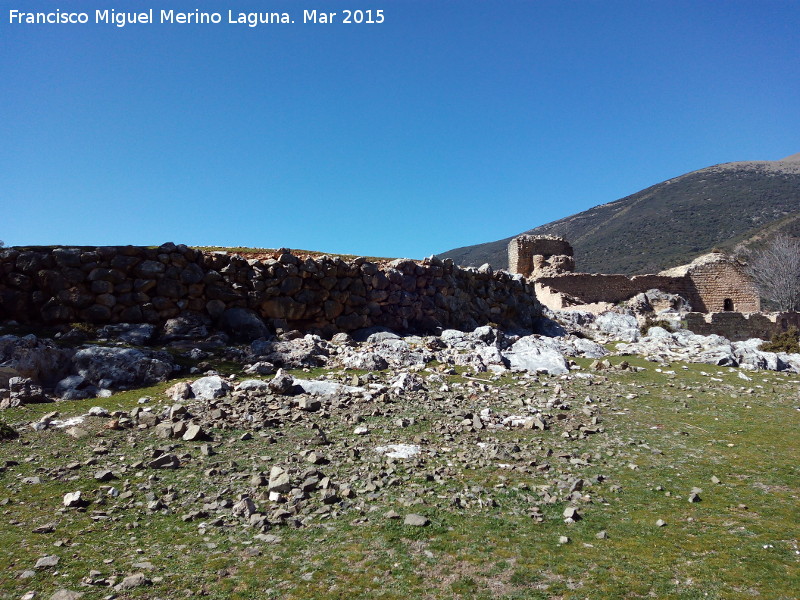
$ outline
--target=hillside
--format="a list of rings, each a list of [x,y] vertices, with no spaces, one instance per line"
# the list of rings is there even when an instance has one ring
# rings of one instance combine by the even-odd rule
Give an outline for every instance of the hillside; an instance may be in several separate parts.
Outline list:
[[[760,237],[779,228],[800,236],[800,153],[778,161],[756,161],[727,163],[706,168],[668,180],[626,197],[520,233],[560,235],[574,246],[577,271],[607,273],[648,273],[685,263],[715,247],[730,249],[738,243]],[[506,248],[510,238],[497,241],[454,249],[439,255],[451,258],[459,264],[476,266],[488,262],[497,268],[507,268]]]

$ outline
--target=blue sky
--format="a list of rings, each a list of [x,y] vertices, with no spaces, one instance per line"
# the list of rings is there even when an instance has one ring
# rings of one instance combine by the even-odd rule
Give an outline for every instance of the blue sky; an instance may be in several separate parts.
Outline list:
[[[367,0],[217,1],[0,0],[0,238],[8,244],[158,244],[168,241],[197,245],[285,247],[364,255],[421,257],[453,248],[502,238],[640,190],[679,174],[721,162],[781,158],[800,151],[800,3],[793,1],[521,1]],[[69,11],[126,10],[162,9],[216,11],[224,17],[220,25],[9,25],[9,10],[50,11]],[[303,9],[342,11],[347,9],[384,10],[384,24],[302,24]],[[247,26],[225,23],[228,11],[288,11],[295,24]]]

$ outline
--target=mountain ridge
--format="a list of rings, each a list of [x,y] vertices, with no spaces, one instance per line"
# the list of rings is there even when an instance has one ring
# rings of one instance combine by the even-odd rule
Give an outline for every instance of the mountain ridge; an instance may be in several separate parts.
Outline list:
[[[656,272],[685,263],[717,247],[730,251],[738,244],[763,236],[763,231],[782,230],[800,236],[800,164],[800,153],[775,161],[743,161],[717,164],[669,179],[627,196],[522,232],[533,235],[551,234],[565,237],[575,248],[576,270],[584,272],[636,274]],[[508,268],[506,246],[515,235],[500,240],[453,249],[438,255],[464,266],[477,266],[487,262],[495,268]]]

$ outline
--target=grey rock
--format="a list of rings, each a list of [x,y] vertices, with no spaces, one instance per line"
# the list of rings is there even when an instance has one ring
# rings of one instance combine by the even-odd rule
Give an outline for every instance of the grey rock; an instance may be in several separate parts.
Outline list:
[[[42,557],[38,559],[35,565],[35,569],[47,568],[51,568],[56,566],[59,562],[59,557],[54,555],[48,555]]]
[[[165,390],[165,395],[173,401],[178,401],[188,399],[193,397],[193,391],[190,383],[186,382],[179,382]]]
[[[237,516],[249,519],[252,515],[256,513],[256,506],[250,498],[244,497],[232,506],[232,513]]]
[[[265,361],[259,361],[247,366],[244,370],[244,372],[251,375],[268,375],[272,374],[276,372],[276,367],[272,363]]]
[[[102,482],[109,481],[117,478],[116,477],[111,470],[106,469],[96,472],[94,476],[95,480]]]
[[[65,589],[60,589],[54,593],[50,596],[50,600],[77,600],[85,594],[76,591]]]
[[[638,322],[635,316],[630,314],[622,314],[614,312],[606,312],[599,315],[595,320],[595,324],[600,331],[609,335],[612,339],[620,341],[633,342],[639,340],[640,334]]]
[[[509,350],[503,353],[511,369],[516,371],[541,372],[553,375],[565,374],[570,371],[563,355],[557,350],[553,349],[548,342],[537,336],[525,336],[514,343]]]
[[[118,348],[96,346],[82,349],[75,353],[73,360],[74,367],[78,374],[94,385],[117,389],[124,387],[139,387],[153,384],[165,380],[172,374],[174,367],[171,357],[166,353],[147,353],[129,348]],[[105,385],[100,385],[101,379]]]
[[[430,523],[429,519],[421,515],[413,513],[409,513],[411,514],[407,514],[404,520],[404,525],[418,527],[423,527],[429,525]]]
[[[52,385],[71,372],[71,360],[74,350],[67,348],[60,348],[51,340],[41,340],[32,335],[20,337],[12,335],[0,335],[0,362],[5,368],[5,379],[0,379],[0,387],[4,386],[10,377],[17,376],[30,379],[34,382],[43,385]]]
[[[268,489],[271,492],[285,493],[289,492],[292,488],[291,480],[287,472],[280,467],[275,466],[271,469],[269,478]]]
[[[151,342],[155,336],[157,326],[145,323],[141,324],[120,323],[105,326],[98,331],[98,336],[106,338],[115,338],[125,343],[138,346],[147,344]]]
[[[185,441],[198,441],[206,439],[207,436],[200,425],[194,424],[190,424],[187,428],[185,433],[183,434],[182,439]]]
[[[269,337],[269,332],[266,325],[259,315],[252,310],[244,308],[231,308],[224,311],[219,320],[219,326],[235,340],[242,342],[251,342],[258,339]]]
[[[308,380],[295,378],[293,381],[294,386],[301,388],[305,393],[322,396],[326,396],[337,395],[343,393],[348,393],[359,394],[365,391],[364,388],[345,385],[337,382],[320,380]]]
[[[151,584],[150,580],[142,573],[136,573],[126,577],[118,584],[113,588],[117,591],[124,591]]]
[[[90,384],[85,380],[85,378],[79,375],[70,375],[60,380],[56,385],[54,389],[54,394],[59,397],[63,397],[69,393],[76,391]],[[76,396],[74,393],[72,396]]]
[[[269,388],[268,382],[262,380],[252,379],[248,379],[240,382],[236,387],[236,391],[261,392],[267,392]]]
[[[290,392],[295,385],[295,381],[293,377],[287,373],[284,372],[283,369],[279,369],[274,378],[268,384],[270,390],[278,394],[286,394]]]
[[[408,372],[402,372],[391,379],[389,383],[391,388],[403,392],[416,392],[425,389],[425,384],[423,379],[418,375]]]
[[[81,491],[78,491],[65,494],[63,498],[63,505],[68,508],[71,508],[80,506],[83,504],[82,495]]]
[[[209,333],[208,328],[210,321],[207,317],[196,313],[187,313],[171,319],[167,320],[164,325],[161,336],[163,341],[194,340],[198,340],[208,337]]]
[[[210,400],[223,397],[229,393],[232,389],[229,383],[221,377],[217,375],[212,375],[198,379],[191,384],[191,389],[195,398],[206,400]]]
[[[173,454],[162,454],[148,463],[148,467],[154,469],[177,469],[180,465],[180,460]]]

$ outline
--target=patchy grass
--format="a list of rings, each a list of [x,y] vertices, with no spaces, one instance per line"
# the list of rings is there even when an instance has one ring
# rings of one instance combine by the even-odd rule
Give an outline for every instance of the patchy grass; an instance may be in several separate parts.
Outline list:
[[[277,249],[241,247],[224,247],[208,246],[204,247],[196,246],[195,249],[205,252],[225,252],[229,254],[238,254],[246,258],[256,256],[260,258],[277,253]],[[289,249],[290,254],[300,257],[311,257],[316,258],[322,256],[327,256],[333,258],[340,258],[349,261],[362,256],[356,255],[323,252],[298,249]],[[368,256],[364,258],[368,261],[377,263],[390,261],[395,259],[384,257],[374,257]]]
[[[588,397],[602,407],[599,417],[604,433],[578,438],[564,438],[559,431],[481,431],[480,438],[506,448],[541,449],[533,466],[510,458],[487,459],[487,465],[460,465],[452,455],[475,438],[438,439],[436,406],[409,407],[418,424],[403,431],[408,440],[423,437],[433,448],[451,447],[414,469],[395,462],[397,485],[384,487],[337,517],[321,517],[306,528],[276,528],[277,544],[259,541],[245,524],[201,527],[199,521],[181,521],[181,502],[220,486],[236,487],[237,469],[226,475],[209,475],[208,468],[238,464],[245,473],[266,469],[304,446],[305,429],[242,441],[238,430],[216,431],[215,457],[200,456],[195,443],[155,439],[148,430],[111,431],[89,423],[91,435],[74,441],[59,430],[36,433],[26,425],[54,409],[70,417],[97,405],[113,410],[131,410],[143,395],[161,399],[167,384],[117,394],[109,398],[30,406],[6,411],[2,418],[21,433],[20,439],[0,442],[0,598],[18,598],[28,590],[46,598],[62,586],[84,592],[87,600],[103,598],[113,591],[106,587],[80,585],[92,569],[115,579],[144,569],[154,584],[121,593],[124,598],[182,598],[197,594],[212,598],[349,598],[582,598],[797,598],[800,587],[800,529],[796,522],[800,504],[799,377],[771,372],[746,372],[748,382],[735,369],[685,364],[656,365],[637,357],[610,357],[614,365],[623,360],[647,370],[592,372],[593,378],[504,378],[478,383],[460,371],[445,378],[448,385],[462,384],[465,402],[492,407],[501,391],[519,399],[559,394],[563,401],[580,407]],[[580,476],[585,482],[581,521],[566,525],[562,519],[563,501],[549,503],[541,493],[552,488],[554,473],[565,480]],[[150,471],[139,464],[153,447],[168,444],[185,457],[186,467],[173,471]],[[392,417],[366,405],[363,415],[379,439],[389,438]],[[432,521],[429,527],[413,528],[382,516],[390,509],[423,514]],[[161,495],[173,489],[178,497],[168,510],[145,511],[149,491]],[[83,510],[61,509],[63,494],[80,489],[93,502]],[[448,502],[454,492],[467,489],[486,502],[459,509]],[[101,484],[92,476],[105,461],[114,461],[119,479]],[[134,492],[127,505],[106,495],[109,485]],[[56,569],[33,569],[37,559],[52,553],[61,559]],[[352,426],[329,424],[325,428],[338,439],[351,434]],[[32,533],[46,522],[55,524],[53,533]],[[693,488],[700,488],[700,503],[687,501]],[[531,506],[540,507],[541,523],[529,516]],[[313,378],[328,371],[310,370],[296,375]],[[592,361],[578,359],[584,373]],[[362,372],[340,373],[343,380]]]

